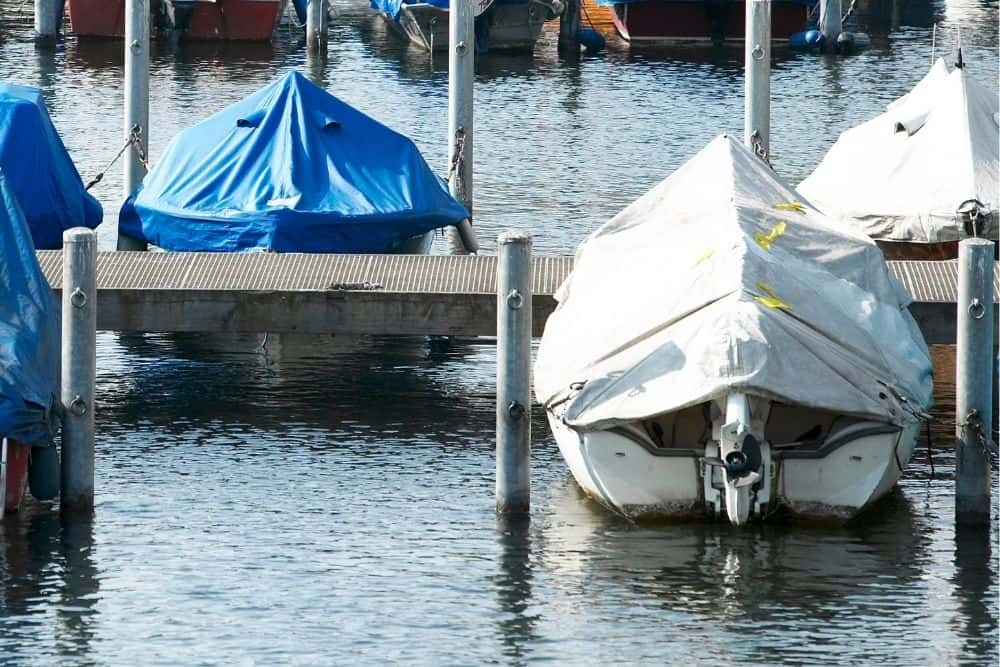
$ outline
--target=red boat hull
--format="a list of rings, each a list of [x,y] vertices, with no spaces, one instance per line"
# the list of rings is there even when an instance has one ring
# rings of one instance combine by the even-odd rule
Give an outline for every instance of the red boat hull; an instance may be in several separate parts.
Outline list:
[[[3,491],[3,499],[5,512],[12,512],[18,510],[26,489],[31,447],[24,445],[12,440],[8,439],[7,444],[6,473],[6,485]]]
[[[124,33],[124,20],[125,4],[124,0],[68,0],[66,4],[69,16],[71,33],[79,36],[102,37],[122,37]]]
[[[612,17],[616,27],[623,38],[632,42],[663,42],[743,40],[745,33],[745,15],[746,7],[744,2],[722,2],[679,0],[651,0],[644,2],[623,3],[614,5]],[[785,39],[806,28],[809,8],[797,3],[774,1],[772,5],[772,40]]]
[[[284,0],[219,0],[215,2],[198,2],[194,8],[185,37],[192,39],[262,41],[271,39],[281,16],[285,4]],[[80,36],[120,37],[124,35],[125,0],[67,0],[71,33]]]
[[[186,38],[254,41],[271,40],[280,19],[284,3],[279,1],[265,0],[219,0],[215,3],[199,2],[194,8],[188,29],[184,34]]]

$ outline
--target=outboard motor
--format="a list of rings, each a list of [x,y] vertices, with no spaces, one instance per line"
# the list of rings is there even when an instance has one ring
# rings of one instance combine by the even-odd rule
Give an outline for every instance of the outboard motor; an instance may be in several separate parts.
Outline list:
[[[762,508],[769,499],[769,446],[752,432],[748,395],[740,393],[733,393],[726,396],[725,413],[719,433],[718,444],[713,443],[709,448],[713,454],[717,452],[718,456],[707,456],[702,460],[706,467],[706,500],[709,500],[709,489],[717,486],[712,487],[710,466],[721,470],[722,480],[721,498],[730,522],[737,527],[747,523],[755,507]],[[718,491],[713,491],[717,494],[714,502],[718,510],[719,504]]]

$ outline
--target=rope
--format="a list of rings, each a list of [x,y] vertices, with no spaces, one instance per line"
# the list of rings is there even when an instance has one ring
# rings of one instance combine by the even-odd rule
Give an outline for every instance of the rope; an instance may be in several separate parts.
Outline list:
[[[456,132],[455,141],[457,149],[455,151],[445,179],[446,182],[450,182],[463,158],[465,143],[465,136],[464,129],[460,128]]]
[[[98,173],[95,177],[85,185],[85,191],[89,191],[93,186],[101,182],[106,173],[122,156],[129,146],[135,146],[138,158],[148,173],[150,168],[140,137],[140,126],[136,125],[131,130],[128,139],[102,171]]]
[[[988,453],[995,449],[995,443],[988,437],[983,427],[982,419],[979,414],[978,410],[972,409],[968,414],[965,420],[957,423],[957,426],[967,433],[970,431],[975,443]]]
[[[767,150],[764,148],[760,133],[756,130],[754,130],[750,138],[751,142],[751,146],[755,154],[770,166]]]
[[[580,0],[580,5],[584,15],[590,28],[596,31],[595,25],[594,24],[590,17],[586,7],[586,0]]]
[[[850,5],[847,11],[844,15],[842,19],[842,24],[846,22],[851,16],[854,12],[857,0],[852,0]]]
[[[936,475],[934,461],[932,456],[931,437],[931,429],[930,420],[925,420],[926,434],[926,450],[927,460],[930,467],[932,480]]]

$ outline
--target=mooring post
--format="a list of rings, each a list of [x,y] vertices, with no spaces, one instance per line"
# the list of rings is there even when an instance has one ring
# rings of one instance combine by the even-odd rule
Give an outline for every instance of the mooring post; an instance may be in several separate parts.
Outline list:
[[[123,198],[127,199],[138,187],[146,173],[145,164],[149,143],[149,23],[150,19],[149,0],[125,0],[125,85],[124,140],[133,142],[124,155],[124,179]],[[124,235],[119,230],[117,244],[118,250],[146,250],[146,242]]]
[[[771,0],[749,0],[746,5],[745,48],[745,110],[744,143],[766,160],[769,153],[770,103],[771,22]]]
[[[328,16],[326,0],[307,0],[306,33],[307,51],[314,53],[326,53],[328,41]]]
[[[842,4],[841,0],[820,0],[820,12],[818,26],[823,39],[822,45],[825,50],[832,51],[837,49],[838,40],[842,32],[843,27],[842,22]]]
[[[96,367],[96,233],[86,228],[74,228],[64,232],[63,240],[61,401],[63,405],[61,479],[61,510],[89,510],[94,505],[94,402]]]
[[[577,37],[580,30],[581,20],[581,12],[582,0],[565,0],[563,12],[560,18],[558,41],[558,51],[569,54],[578,53],[580,46]]]
[[[501,235],[498,240],[497,309],[496,480],[496,508],[500,514],[528,513],[530,506],[530,468],[531,404],[530,392],[532,324],[532,286],[531,235],[525,232],[510,232]]]
[[[959,245],[957,314],[956,404],[956,522],[965,525],[988,525],[990,517],[990,440],[992,431],[994,324],[993,266],[994,246],[991,240],[975,238],[961,241]]]
[[[473,0],[452,0],[449,11],[449,89],[448,112],[448,183],[451,194],[473,215],[473,87],[475,56],[474,41],[474,15]],[[478,244],[469,219],[454,227],[447,230],[451,252],[457,254],[478,252]]]
[[[34,22],[36,43],[53,44],[57,39],[62,19],[62,3],[58,0],[35,0],[34,7]]]

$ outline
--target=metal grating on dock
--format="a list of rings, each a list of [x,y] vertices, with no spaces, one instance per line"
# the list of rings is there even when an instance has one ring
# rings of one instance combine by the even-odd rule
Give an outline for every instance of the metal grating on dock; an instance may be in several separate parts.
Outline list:
[[[97,285],[100,289],[127,290],[326,291],[331,290],[455,294],[494,294],[496,287],[496,256],[346,255],[254,253],[238,254],[208,253],[103,252],[98,255]],[[894,261],[887,264],[916,302],[953,303],[957,297],[957,261]],[[551,296],[571,271],[573,258],[569,256],[533,258],[533,291],[538,296]],[[39,251],[38,256],[44,273],[53,287],[59,289],[61,282],[61,251]],[[1000,265],[995,265],[994,292],[1000,295]]]
[[[98,252],[97,273],[100,329],[130,331],[278,331],[398,334],[494,335],[496,318],[496,256],[483,256],[172,253],[160,252]],[[947,342],[954,339],[954,303],[957,297],[957,261],[950,261],[888,262],[892,271],[915,300],[911,308],[929,342]],[[572,270],[573,257],[533,257],[533,309],[536,334],[540,335],[546,318],[556,306],[552,295]],[[62,251],[39,251],[38,256],[46,277],[55,289],[61,288]],[[1000,296],[1000,273],[995,264],[994,291]]]

